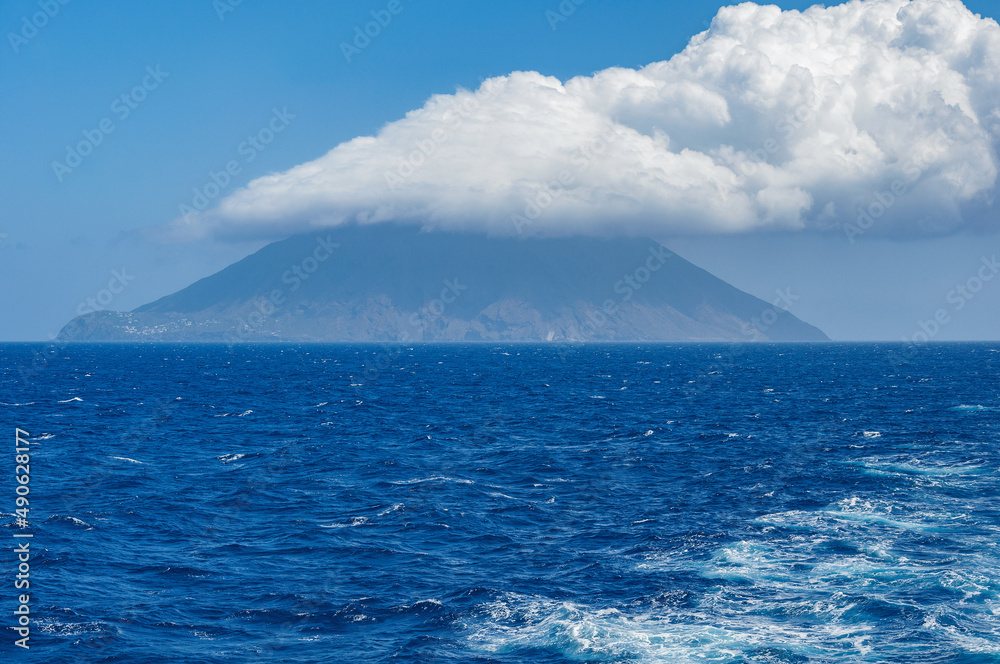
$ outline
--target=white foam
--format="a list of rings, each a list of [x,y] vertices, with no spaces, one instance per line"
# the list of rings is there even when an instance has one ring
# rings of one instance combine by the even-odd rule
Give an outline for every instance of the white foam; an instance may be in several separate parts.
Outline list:
[[[880,625],[875,617],[865,621],[861,598],[898,603],[901,592],[935,598],[911,605],[927,632],[917,635],[919,647],[952,652],[1000,652],[1000,580],[1000,547],[996,543],[1000,529],[971,521],[965,512],[973,509],[964,498],[947,505],[939,496],[926,505],[853,495],[818,510],[772,513],[751,522],[760,534],[751,529],[739,540],[720,547],[704,557],[700,541],[692,540],[692,547],[644,557],[636,566],[647,573],[694,573],[720,582],[692,605],[657,616],[671,624],[669,629],[694,629],[700,624],[710,624],[724,630],[740,661],[755,661],[742,634],[751,625],[780,646],[809,659],[855,661],[876,654],[888,656],[889,651],[878,652]],[[638,650],[637,661],[729,661],[718,651],[719,644],[707,640],[691,652]],[[942,531],[962,542],[959,547],[934,552],[932,556],[907,557],[915,532]],[[801,631],[796,641],[787,640],[795,630]]]
[[[100,634],[106,632],[108,628],[103,624],[98,622],[82,623],[64,623],[49,619],[41,618],[36,621],[40,633],[63,637],[70,637],[88,634]]]
[[[84,401],[80,398],[78,397],[74,397],[66,400],[57,401],[57,403],[66,403],[76,402],[80,402]]]
[[[419,484],[429,482],[452,482],[462,484],[474,484],[474,481],[465,479],[459,479],[443,476],[435,476],[428,478],[419,478],[408,480],[391,481],[390,484],[397,485],[406,485]]]
[[[94,527],[92,525],[78,518],[70,516],[61,516],[55,515],[49,519],[54,519],[67,521],[77,526],[85,528],[89,530]]]
[[[111,456],[109,457],[113,459],[125,461],[137,464],[143,464],[143,462],[133,459],[125,457],[117,456]]]
[[[333,529],[337,529],[361,526],[370,523],[370,520],[366,517],[358,516],[351,518],[350,522],[346,523],[336,523],[324,525],[320,525],[321,528]]]
[[[906,475],[940,477],[944,478],[955,475],[979,474],[991,471],[981,460],[975,459],[959,463],[942,462],[932,458],[898,458],[869,457],[861,459],[855,462],[871,472],[884,475]]]
[[[392,513],[400,509],[405,505],[402,503],[397,503],[377,514],[377,516],[384,516],[388,514]]]
[[[726,662],[740,659],[754,649],[780,650],[796,659],[848,654],[865,655],[870,649],[866,641],[867,626],[832,628],[821,622],[809,627],[795,627],[790,623],[778,623],[750,612],[737,616],[713,615],[703,609],[627,614],[613,608],[598,608],[533,596],[509,594],[485,607],[484,623],[470,630],[469,639],[477,648],[509,657],[521,650],[541,649],[558,652],[564,658],[576,661],[618,661],[687,663],[692,662]]]
[[[411,605],[403,605],[399,608],[404,609],[413,609],[425,605],[433,607],[443,607],[443,604],[440,600],[432,598],[427,599],[419,600],[415,602]]]

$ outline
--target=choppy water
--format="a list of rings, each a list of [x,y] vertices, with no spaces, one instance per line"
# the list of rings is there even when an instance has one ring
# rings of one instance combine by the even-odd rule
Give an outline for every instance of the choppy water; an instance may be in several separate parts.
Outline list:
[[[15,649],[13,632],[1,637],[0,653],[37,662],[489,662],[504,663],[623,662],[1000,662],[1000,347],[983,344],[930,345],[911,355],[892,345],[816,345],[360,346],[326,345],[0,346],[0,425],[27,429],[31,436],[32,650]],[[8,544],[15,532],[13,458],[9,456],[0,501]],[[4,627],[13,624],[15,560],[9,552],[0,584]]]

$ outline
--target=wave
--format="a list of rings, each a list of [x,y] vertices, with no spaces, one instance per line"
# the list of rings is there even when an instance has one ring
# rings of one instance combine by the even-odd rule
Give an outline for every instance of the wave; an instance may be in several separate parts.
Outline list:
[[[913,661],[913,649],[927,652],[1000,654],[1000,628],[1000,617],[994,608],[1000,597],[1000,557],[993,546],[998,532],[990,527],[978,528],[963,511],[971,507],[958,501],[952,509],[941,503],[919,505],[852,496],[818,509],[772,513],[753,520],[749,532],[736,540],[707,552],[686,548],[659,556],[647,556],[637,569],[678,579],[690,574],[716,584],[691,597],[694,603],[655,616],[622,614],[595,631],[599,615],[588,609],[580,616],[565,608],[561,613],[547,605],[547,616],[491,632],[495,642],[508,647],[549,636],[556,645],[561,637],[555,625],[566,621],[564,630],[583,629],[601,645],[587,654],[598,658],[628,655],[639,661],[804,661],[808,659],[856,662]],[[908,629],[907,644],[894,643],[901,621],[921,626]],[[762,648],[785,654],[753,659]],[[630,642],[629,652],[613,652],[622,640]],[[930,535],[939,543],[927,548]]]
[[[212,416],[217,418],[234,416],[239,417],[244,417],[253,413],[253,410],[247,410],[240,413],[228,413],[216,414]]]
[[[944,478],[957,475],[973,475],[987,472],[991,469],[978,459],[956,463],[941,462],[916,458],[896,460],[871,457],[850,463],[860,466],[871,474],[892,475],[904,475]]]
[[[630,614],[615,608],[603,608],[533,596],[507,594],[484,608],[484,620],[470,631],[469,640],[475,648],[499,655],[528,658],[540,651],[553,652],[569,660],[592,662],[736,662],[740,661],[791,662],[818,658],[843,657],[849,661],[858,661],[872,652],[871,625],[861,624],[846,627],[829,622],[829,614],[821,609],[817,615],[825,618],[809,625],[779,622],[750,611],[722,615],[714,614],[703,607],[693,610],[679,608]]]
[[[370,519],[363,516],[356,517],[352,517],[348,523],[333,523],[324,525],[322,524],[318,527],[332,529],[348,528],[366,525],[370,523]]]
[[[89,622],[62,622],[46,618],[39,618],[36,622],[40,633],[52,636],[63,637],[74,637],[86,635],[106,635],[115,633],[114,629],[111,625],[97,621]]]
[[[76,517],[59,515],[52,515],[46,519],[46,522],[52,521],[63,522],[89,530],[93,529],[92,525]]]
[[[435,476],[428,478],[421,478],[406,480],[389,481],[388,484],[395,485],[407,485],[420,484],[430,482],[449,482],[461,484],[474,484],[474,481],[460,478],[459,479],[443,476]]]

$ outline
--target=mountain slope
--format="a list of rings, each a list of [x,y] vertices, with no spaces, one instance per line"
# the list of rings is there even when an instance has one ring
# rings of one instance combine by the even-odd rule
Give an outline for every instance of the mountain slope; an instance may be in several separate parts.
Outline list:
[[[741,291],[647,239],[494,239],[463,233],[425,233],[408,226],[376,225],[340,228],[291,238],[275,243],[209,277],[129,313],[101,312],[73,319],[60,333],[60,339],[87,341],[175,341],[304,340],[326,341],[589,340],[740,340],[807,341],[828,339],[822,332],[785,311]]]

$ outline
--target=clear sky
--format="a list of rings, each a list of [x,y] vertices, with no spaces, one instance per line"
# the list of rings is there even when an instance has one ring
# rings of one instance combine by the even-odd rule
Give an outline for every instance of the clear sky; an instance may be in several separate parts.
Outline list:
[[[616,66],[634,68],[669,59],[709,25],[720,4],[703,0],[677,2],[586,0],[553,29],[551,12],[559,12],[559,0],[485,2],[399,0],[399,10],[369,44],[345,57],[342,46],[376,14],[385,17],[389,0],[266,2],[247,0],[185,0],[163,3],[6,0],[0,8],[0,271],[4,285],[0,340],[44,340],[55,334],[85,303],[110,287],[117,292],[105,308],[128,310],[188,285],[262,246],[260,239],[162,243],[141,230],[166,224],[231,160],[240,168],[220,190],[220,200],[256,178],[317,159],[342,142],[369,134],[423,106],[431,95],[478,88],[483,80],[517,71],[534,71],[563,80]],[[778,289],[797,296],[791,311],[839,340],[898,339],[913,334],[942,307],[951,313],[937,340],[1000,338],[1000,279],[986,284],[957,311],[947,302],[951,290],[976,275],[983,258],[1000,252],[996,234],[988,229],[906,239],[862,238],[852,244],[841,234],[809,231],[748,233],[732,235],[662,234],[658,237],[683,256],[756,296],[771,300]],[[966,7],[985,16],[997,15],[996,2],[967,0]],[[267,126],[280,127],[271,143],[254,145],[248,138]],[[90,141],[89,155],[68,155],[66,148]],[[805,9],[813,3],[781,0],[782,9]]]

